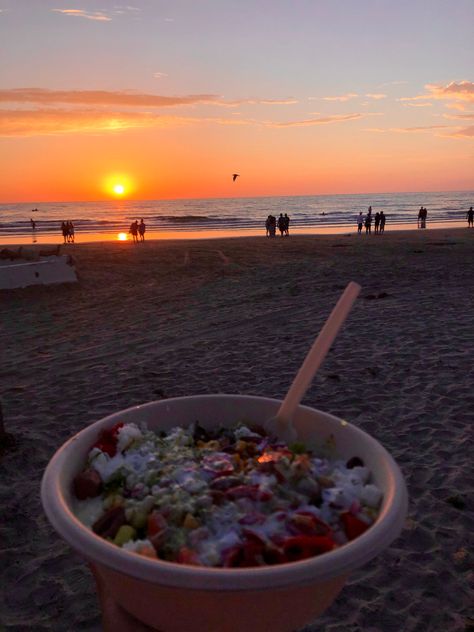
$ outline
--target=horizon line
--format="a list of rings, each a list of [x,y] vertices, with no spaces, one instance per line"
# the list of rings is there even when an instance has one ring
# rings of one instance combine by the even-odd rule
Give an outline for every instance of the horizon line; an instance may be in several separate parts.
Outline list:
[[[337,193],[299,194],[267,195],[227,196],[193,197],[151,198],[141,198],[115,199],[109,198],[85,200],[50,200],[41,202],[27,201],[16,201],[0,202],[0,206],[23,204],[33,205],[40,204],[60,204],[101,203],[108,202],[113,203],[132,202],[167,201],[190,200],[217,200],[221,199],[286,198],[321,197],[356,196],[407,194],[457,193],[465,193],[474,192],[474,188],[470,189],[443,189],[423,190],[401,191],[373,191],[354,193]]]

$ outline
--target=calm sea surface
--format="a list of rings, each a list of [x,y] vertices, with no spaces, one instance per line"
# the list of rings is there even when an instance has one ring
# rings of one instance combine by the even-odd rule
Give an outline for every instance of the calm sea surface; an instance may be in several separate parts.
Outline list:
[[[275,197],[126,201],[80,202],[29,204],[0,204],[0,243],[18,243],[30,241],[51,242],[61,240],[60,225],[63,220],[69,220],[74,223],[77,241],[115,238],[119,232],[127,232],[132,221],[143,218],[149,235],[155,233],[188,236],[219,236],[223,231],[233,234],[260,231],[264,232],[264,221],[269,214],[287,213],[291,219],[290,229],[299,232],[340,232],[345,229],[354,230],[356,217],[360,211],[366,212],[370,204],[374,212],[383,210],[387,217],[386,230],[397,224],[412,225],[416,228],[418,210],[422,204],[428,211],[428,226],[438,224],[466,225],[466,212],[474,203],[474,191],[452,191],[444,192]],[[30,218],[34,219],[36,226],[34,233],[31,228]]]

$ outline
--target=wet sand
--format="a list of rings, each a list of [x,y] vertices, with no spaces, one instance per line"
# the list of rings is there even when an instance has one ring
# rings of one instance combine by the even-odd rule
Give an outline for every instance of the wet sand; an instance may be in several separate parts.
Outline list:
[[[69,245],[61,249],[74,257],[79,282],[73,285],[38,287],[0,292],[1,399],[6,429],[15,436],[16,446],[0,456],[1,566],[0,628],[8,630],[100,630],[100,616],[92,576],[83,562],[54,533],[42,511],[38,493],[42,472],[52,454],[68,437],[99,418],[118,409],[159,398],[201,393],[224,392],[283,397],[313,340],[346,284],[352,279],[362,285],[361,296],[303,402],[339,415],[371,433],[393,454],[406,476],[410,497],[409,515],[402,536],[385,552],[355,574],[331,608],[307,631],[418,632],[440,630],[463,632],[472,628],[472,523],[472,418],[474,407],[474,229],[463,228],[388,233],[382,236],[332,235],[184,241],[115,242]]]

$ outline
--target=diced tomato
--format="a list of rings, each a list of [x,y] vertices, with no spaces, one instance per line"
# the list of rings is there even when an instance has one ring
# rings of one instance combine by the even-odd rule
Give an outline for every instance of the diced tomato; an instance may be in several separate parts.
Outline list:
[[[176,560],[179,563],[184,564],[195,565],[199,565],[200,563],[199,559],[196,553],[187,547],[183,546],[179,551]]]
[[[335,543],[331,537],[326,536],[304,535],[299,535],[286,538],[281,542],[281,546],[283,553],[284,561],[289,562],[305,559],[330,551],[335,547]]]
[[[345,512],[339,515],[344,526],[345,533],[349,540],[353,540],[366,531],[370,526],[349,512]]]
[[[124,422],[119,422],[110,428],[102,430],[99,436],[98,441],[91,447],[96,447],[107,454],[112,457],[116,454],[118,435],[120,429],[124,426]]]
[[[154,511],[148,515],[147,522],[147,536],[153,536],[161,532],[166,529],[168,525],[166,520],[161,513],[157,511]]]
[[[232,568],[240,566],[242,559],[242,545],[238,544],[227,549],[222,552],[222,566],[228,568],[232,567]]]
[[[332,535],[331,529],[327,524],[312,513],[308,511],[300,511],[294,513],[288,520],[288,527],[294,534],[318,535],[331,537]]]

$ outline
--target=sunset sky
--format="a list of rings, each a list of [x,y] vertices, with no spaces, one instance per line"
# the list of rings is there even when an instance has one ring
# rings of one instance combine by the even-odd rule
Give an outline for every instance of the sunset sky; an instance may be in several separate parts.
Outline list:
[[[118,196],[140,199],[474,189],[474,0],[198,0],[131,0],[128,6],[117,0],[0,0],[0,202],[99,200]],[[232,173],[241,175],[232,183]]]

